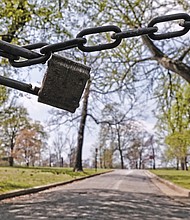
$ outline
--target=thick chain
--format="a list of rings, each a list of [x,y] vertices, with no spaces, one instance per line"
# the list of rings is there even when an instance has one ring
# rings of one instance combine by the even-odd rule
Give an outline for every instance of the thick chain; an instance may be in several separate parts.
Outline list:
[[[9,59],[10,64],[15,67],[21,67],[33,65],[41,63],[45,63],[50,58],[52,53],[73,48],[78,47],[81,51],[86,52],[91,52],[112,49],[116,47],[121,43],[122,39],[140,36],[144,35],[148,35],[152,40],[159,40],[168,39],[185,35],[190,29],[190,16],[185,13],[179,13],[157,17],[152,19],[146,28],[138,28],[131,30],[123,31],[118,27],[113,25],[90,28],[85,29],[78,33],[75,39],[70,40],[63,42],[52,44],[43,43],[39,43],[28,45],[22,47],[0,40],[0,56],[4,57]],[[106,33],[108,32],[115,32],[110,36],[114,41],[110,43],[90,46],[84,46],[87,42],[86,35],[89,35],[102,33]],[[182,20],[184,21],[179,23],[180,29],[176,31],[164,33],[156,33],[160,31],[155,25],[162,22],[174,21],[176,20]],[[40,54],[32,50],[36,49],[40,49]],[[21,60],[20,62],[20,58],[25,58]]]
[[[187,14],[183,13],[179,13],[179,14],[168,15],[160,17],[154,18],[148,25],[148,27],[152,27],[156,24],[162,22],[172,21],[182,19],[185,21],[190,21],[190,16]],[[149,34],[149,37],[154,40],[157,40],[171,38],[178,37],[184,35],[190,30],[189,27],[186,27],[186,24],[183,29],[178,31],[171,32],[160,34],[153,34],[155,33]]]

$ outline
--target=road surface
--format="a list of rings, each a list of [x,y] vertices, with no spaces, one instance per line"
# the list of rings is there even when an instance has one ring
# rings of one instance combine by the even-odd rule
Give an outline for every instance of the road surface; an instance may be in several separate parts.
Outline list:
[[[65,219],[71,220],[75,219],[104,220],[110,220],[114,219],[127,220],[125,219],[138,220],[149,219],[154,220],[158,219],[163,220],[190,219],[190,206],[181,203],[167,196],[156,186],[152,182],[144,170],[117,170],[116,171],[80,181],[63,186],[54,188],[38,193],[5,200],[0,202],[0,220],[19,220],[23,219],[30,220],[36,220],[40,219],[51,220]]]

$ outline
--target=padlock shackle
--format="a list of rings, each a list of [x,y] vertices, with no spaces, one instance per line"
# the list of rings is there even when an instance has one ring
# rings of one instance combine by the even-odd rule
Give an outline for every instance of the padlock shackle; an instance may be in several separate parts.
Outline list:
[[[20,82],[16,80],[11,79],[3,76],[0,76],[0,84],[5,86],[19,90],[25,92],[35,95],[39,95],[38,94],[40,88],[36,87],[33,89],[31,84],[27,84],[27,83]]]

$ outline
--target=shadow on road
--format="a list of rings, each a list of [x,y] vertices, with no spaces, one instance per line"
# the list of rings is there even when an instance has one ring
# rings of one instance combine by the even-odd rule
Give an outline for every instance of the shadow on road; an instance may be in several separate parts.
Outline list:
[[[190,219],[190,207],[185,207],[163,195],[158,196],[150,193],[145,194],[141,193],[123,192],[115,190],[107,190],[87,189],[73,190],[62,191],[58,191],[42,193],[20,197],[19,199],[11,200],[0,204],[0,220],[14,220],[25,219],[29,220],[44,219],[52,220],[57,219],[97,219],[109,220],[114,219],[131,219],[135,220],[144,219],[157,219],[164,220],[171,219],[169,220],[178,219]]]

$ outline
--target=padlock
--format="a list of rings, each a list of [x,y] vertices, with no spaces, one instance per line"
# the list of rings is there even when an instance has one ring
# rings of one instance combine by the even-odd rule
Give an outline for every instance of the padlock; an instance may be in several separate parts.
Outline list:
[[[48,62],[48,67],[43,79],[42,85],[38,93],[38,101],[42,103],[66,110],[70,112],[74,113],[77,107],[79,107],[79,103],[87,81],[90,77],[90,70],[91,68],[87,66],[58,55],[52,55],[52,58]]]

